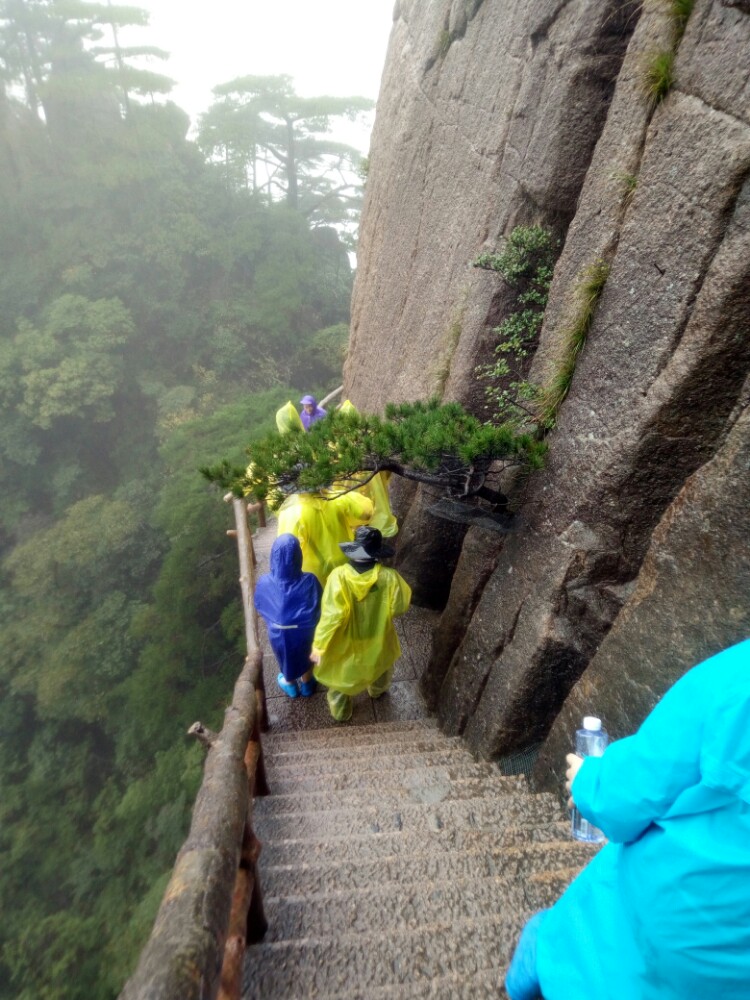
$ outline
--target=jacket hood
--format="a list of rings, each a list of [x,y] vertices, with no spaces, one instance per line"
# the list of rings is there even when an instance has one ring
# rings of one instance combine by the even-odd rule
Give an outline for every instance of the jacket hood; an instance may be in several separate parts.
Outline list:
[[[270,554],[270,571],[274,578],[281,581],[290,582],[300,578],[302,574],[302,565],[303,559],[301,547],[297,538],[290,534],[280,534],[274,542]]]
[[[304,430],[304,426],[297,410],[294,406],[290,400],[276,412],[276,423],[278,431],[282,434]]]
[[[343,566],[343,570],[346,574],[348,588],[357,601],[362,601],[377,582],[382,568],[381,565],[376,563],[367,571],[360,573],[350,565]]]

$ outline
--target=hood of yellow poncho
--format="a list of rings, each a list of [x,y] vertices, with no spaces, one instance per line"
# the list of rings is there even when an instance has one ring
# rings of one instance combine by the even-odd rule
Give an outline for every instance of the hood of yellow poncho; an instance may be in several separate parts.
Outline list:
[[[376,563],[372,568],[363,573],[359,573],[350,565],[346,565],[342,570],[346,574],[347,582],[350,592],[357,601],[362,601],[367,595],[378,580],[381,569],[381,565]]]

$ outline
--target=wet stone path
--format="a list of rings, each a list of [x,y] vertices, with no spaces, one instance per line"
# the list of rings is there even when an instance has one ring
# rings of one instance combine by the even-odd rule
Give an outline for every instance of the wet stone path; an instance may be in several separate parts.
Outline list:
[[[374,702],[365,692],[355,698],[352,718],[346,723],[337,723],[331,718],[324,691],[320,686],[312,697],[289,699],[277,686],[278,665],[268,643],[264,622],[259,623],[260,637],[264,655],[264,675],[270,732],[279,733],[330,727],[342,728],[369,725],[375,722],[395,722],[425,719],[430,716],[418,689],[418,680],[426,666],[430,653],[432,631],[439,617],[438,613],[414,606],[405,615],[397,619],[395,623],[403,654],[395,666],[394,677],[390,690]],[[253,537],[253,544],[256,554],[258,575],[268,572],[270,549],[276,537],[276,523],[274,519],[266,528],[257,530]]]

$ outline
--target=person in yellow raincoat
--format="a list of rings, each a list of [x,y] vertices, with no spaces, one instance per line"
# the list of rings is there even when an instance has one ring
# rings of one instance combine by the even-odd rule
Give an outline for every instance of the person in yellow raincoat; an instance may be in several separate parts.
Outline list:
[[[290,400],[276,412],[276,423],[278,432],[282,435],[299,431],[304,433],[304,426],[295,407]],[[255,477],[255,467],[253,461],[246,467],[245,478],[248,484],[245,489],[245,495],[252,492],[252,484]],[[277,490],[271,490],[268,495],[267,500],[272,509],[279,505],[283,500],[283,494]]]
[[[278,509],[278,535],[286,533],[294,535],[300,541],[303,557],[302,571],[314,573],[323,587],[334,568],[346,562],[346,558],[339,546],[340,542],[352,541],[355,528],[368,523],[372,517],[373,506],[370,500],[353,491],[327,499],[324,494],[312,492],[292,494]]]
[[[304,432],[305,429],[300,416],[295,406],[290,401],[277,411],[276,416],[276,422],[278,433],[283,434],[298,430]]]
[[[374,512],[369,524],[372,528],[377,528],[384,537],[390,538],[395,536],[398,532],[398,525],[397,520],[391,509],[388,486],[392,473],[384,471],[378,473],[371,478],[367,478],[370,474],[365,472],[358,474],[356,478],[368,480],[356,490],[371,500],[374,507]],[[344,414],[354,414],[358,412],[351,401],[347,399],[341,405],[338,411]]]
[[[384,544],[379,530],[366,526],[357,529],[353,543],[342,543],[340,547],[350,561],[334,569],[328,579],[323,595],[320,619],[316,628],[310,660],[315,664],[314,677],[327,688],[327,699],[331,714],[336,721],[345,722],[353,715],[353,697],[366,689],[371,698],[377,698],[389,689],[394,665],[402,652],[392,619],[408,610],[411,598],[411,588],[396,570],[381,565],[379,560],[393,555],[393,549]]]

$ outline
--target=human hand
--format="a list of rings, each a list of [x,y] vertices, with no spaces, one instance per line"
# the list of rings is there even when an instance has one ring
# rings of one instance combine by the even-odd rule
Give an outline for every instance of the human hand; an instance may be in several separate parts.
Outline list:
[[[583,762],[583,758],[575,754],[566,754],[566,761],[567,765],[566,774],[566,779],[565,786],[569,796],[568,801],[568,808],[574,808],[574,802],[572,796],[572,784]]]
[[[319,665],[321,658],[322,653],[318,650],[314,649],[311,652],[309,659],[315,665]]]

